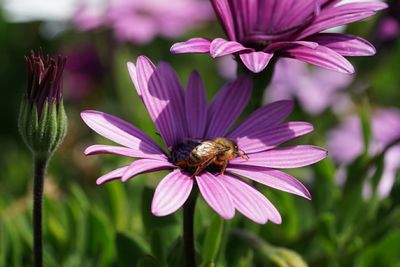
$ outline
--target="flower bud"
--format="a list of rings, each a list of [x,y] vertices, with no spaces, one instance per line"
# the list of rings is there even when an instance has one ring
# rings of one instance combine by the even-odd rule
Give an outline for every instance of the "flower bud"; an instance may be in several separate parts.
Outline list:
[[[30,56],[26,57],[28,80],[27,90],[22,100],[21,105],[19,119],[19,130],[24,141],[34,154],[36,156],[48,157],[54,152],[65,136],[67,128],[67,119],[63,105],[62,96],[62,75],[66,58],[59,55],[57,58],[44,57],[40,49],[38,57],[32,51]]]
[[[270,256],[270,260],[274,263],[274,266],[281,267],[289,266],[294,267],[307,267],[308,265],[300,255],[294,251],[291,250],[286,248],[280,247],[276,247],[275,249],[274,247],[274,252],[269,255]]]

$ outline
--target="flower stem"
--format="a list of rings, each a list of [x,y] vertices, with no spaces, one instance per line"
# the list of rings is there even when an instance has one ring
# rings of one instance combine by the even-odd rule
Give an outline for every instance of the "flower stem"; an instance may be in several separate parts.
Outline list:
[[[43,197],[44,181],[44,177],[46,172],[48,159],[46,157],[34,156],[34,177],[33,200],[33,237],[34,267],[43,267],[43,244],[42,223]]]
[[[192,194],[186,202],[183,208],[183,239],[184,251],[185,267],[196,267],[195,251],[194,228],[194,216],[197,194]]]

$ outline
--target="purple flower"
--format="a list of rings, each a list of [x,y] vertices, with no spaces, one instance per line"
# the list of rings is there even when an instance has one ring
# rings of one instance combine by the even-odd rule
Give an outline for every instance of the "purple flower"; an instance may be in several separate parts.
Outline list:
[[[390,17],[386,17],[379,23],[378,28],[378,38],[383,41],[393,40],[394,39],[398,36],[400,31],[400,27],[399,22],[395,19]]]
[[[117,169],[99,178],[96,184],[101,184],[117,178],[126,181],[139,174],[165,169],[172,170],[157,186],[152,203],[152,213],[158,216],[171,214],[181,207],[190,195],[193,186],[197,186],[201,194],[210,207],[225,219],[232,219],[236,210],[257,223],[265,223],[269,220],[275,223],[281,223],[281,218],[275,207],[259,192],[240,177],[242,176],[271,187],[310,199],[309,191],[295,178],[274,168],[297,168],[315,163],[326,157],[326,151],[319,147],[303,145],[277,148],[282,143],[311,132],[313,128],[311,124],[304,122],[282,122],[292,110],[292,101],[280,101],[261,108],[253,113],[235,129],[229,131],[230,127],[243,111],[251,95],[252,79],[243,75],[233,82],[224,86],[208,106],[203,83],[197,72],[191,74],[186,91],[182,88],[174,70],[163,61],[156,66],[147,58],[141,55],[135,65],[129,61],[128,68],[133,82],[168,150],[164,150],[140,130],[126,122],[113,116],[97,111],[85,111],[80,114],[87,125],[101,135],[117,143],[122,146],[96,145],[90,146],[85,150],[86,155],[101,154],[113,154],[138,158],[129,165]],[[238,146],[236,157],[228,161],[225,172],[213,162],[196,176],[193,170],[179,167],[176,159],[182,155],[186,158],[197,144],[208,142],[222,137]],[[249,159],[238,156],[244,152]]]
[[[270,102],[286,99],[291,99],[296,98],[306,112],[312,115],[317,115],[321,113],[329,107],[342,108],[346,107],[350,102],[350,98],[342,91],[354,80],[351,76],[329,70],[318,68],[309,68],[306,63],[290,59],[280,59],[276,64],[270,85],[266,88],[266,99]]]
[[[25,57],[26,61],[28,82],[27,83],[27,89],[22,100],[18,122],[18,128],[23,139],[34,155],[36,157],[43,159],[48,159],[57,148],[65,136],[67,129],[67,119],[63,104],[62,82],[63,74],[66,58],[60,55],[56,57],[44,56],[40,48],[38,56],[32,51],[30,56]]]
[[[355,116],[350,116],[343,123],[329,133],[328,138],[328,148],[334,160],[338,163],[344,165],[348,165],[364,152],[364,146],[361,125],[359,118]],[[372,129],[372,139],[370,143],[370,148],[368,152],[372,156],[381,152],[388,145],[400,138],[400,110],[392,108],[393,109],[382,109],[378,110],[373,113],[371,125]],[[400,167],[400,144],[390,148],[386,153],[384,159],[384,170],[377,189],[378,195],[384,197],[389,194],[393,185],[397,171]],[[367,196],[370,195],[370,184],[366,183],[364,191]]]
[[[385,44],[395,40],[399,36],[400,32],[400,18],[399,14],[400,10],[400,0],[391,0],[387,2],[389,7],[386,11],[385,14],[379,22],[377,26],[377,31],[376,33],[378,41],[379,41]]]
[[[380,2],[364,2],[343,4],[340,0],[303,0],[299,1],[287,0],[269,0],[261,1],[239,0],[212,0],[214,8],[228,39],[217,38],[212,41],[204,38],[194,38],[184,42],[174,44],[171,48],[172,53],[209,53],[214,58],[231,54],[237,55],[246,67],[253,72],[258,73],[265,69],[273,56],[293,58],[325,68],[346,73],[353,73],[355,68],[342,56],[367,56],[375,54],[375,48],[367,41],[357,36],[338,33],[320,33],[325,30],[364,19],[373,15],[379,10],[385,8],[387,4]]]
[[[37,57],[32,50],[31,55],[25,57],[26,61],[28,78],[28,83],[27,90],[25,95],[26,99],[36,106],[39,119],[45,106],[47,103],[56,103],[58,106],[62,100],[62,75],[66,61],[65,57],[60,55],[53,58],[48,55],[44,56],[41,49],[40,49]]]
[[[115,38],[119,41],[130,41],[137,44],[146,44],[153,40],[156,36],[160,35],[167,38],[175,38],[184,34],[190,29],[197,27],[212,18],[212,10],[210,4],[204,1],[194,0],[176,0],[172,1],[164,0],[149,0],[145,1],[137,0],[110,0],[107,7],[102,10],[97,10],[88,6],[81,8],[75,18],[75,23],[81,30],[88,30],[102,26],[112,27]]]
[[[65,67],[65,81],[68,88],[66,92],[66,97],[76,101],[78,101],[86,97],[95,86],[96,82],[100,79],[104,73],[104,69],[101,62],[98,54],[94,47],[88,46],[76,48],[72,50],[66,52],[66,56],[68,60]]]

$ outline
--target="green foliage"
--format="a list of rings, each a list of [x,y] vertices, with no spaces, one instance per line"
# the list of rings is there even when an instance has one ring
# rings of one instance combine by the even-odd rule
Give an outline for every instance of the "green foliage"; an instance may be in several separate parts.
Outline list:
[[[143,255],[147,254],[149,250],[146,243],[139,240],[139,238],[127,233],[116,233],[116,248],[118,252],[117,263],[118,261],[118,266],[128,266],[132,265],[135,266],[138,264],[139,260]]]
[[[203,266],[213,266],[217,256],[220,247],[223,234],[223,230],[224,222],[222,218],[218,216],[214,216],[208,228],[207,229],[205,239],[204,241],[202,250],[203,250],[202,258],[203,262]]]

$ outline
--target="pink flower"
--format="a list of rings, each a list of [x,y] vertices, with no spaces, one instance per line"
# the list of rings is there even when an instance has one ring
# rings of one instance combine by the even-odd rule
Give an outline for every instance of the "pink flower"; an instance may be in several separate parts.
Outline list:
[[[75,23],[81,30],[88,30],[103,26],[112,27],[115,38],[119,41],[130,41],[137,44],[145,44],[150,42],[158,35],[171,39],[182,35],[192,28],[198,27],[205,22],[211,20],[212,16],[212,10],[210,4],[205,1],[193,0],[176,0],[172,1],[164,0],[148,0],[144,1],[138,0],[109,0],[108,6],[101,10],[97,10],[88,6],[81,8],[75,17]]]
[[[161,62],[156,66],[146,57],[140,56],[135,64],[128,62],[128,68],[133,82],[168,150],[164,150],[140,130],[126,122],[113,116],[97,111],[85,111],[80,114],[87,125],[101,135],[115,142],[121,146],[95,145],[86,148],[86,155],[101,154],[113,154],[137,158],[131,164],[117,169],[99,178],[96,184],[100,184],[116,179],[126,181],[141,173],[167,169],[172,170],[157,186],[152,203],[153,215],[162,216],[173,213],[183,205],[189,196],[193,187],[197,186],[203,198],[213,210],[226,219],[232,219],[236,210],[255,222],[262,224],[269,220],[275,223],[281,223],[280,214],[273,205],[259,192],[240,177],[244,177],[265,185],[310,199],[309,191],[296,178],[276,169],[302,167],[319,161],[326,157],[326,151],[319,147],[304,145],[277,148],[280,144],[313,131],[312,125],[305,122],[282,122],[292,110],[292,101],[280,101],[261,108],[254,112],[235,129],[229,130],[232,125],[242,112],[251,96],[251,78],[242,75],[235,81],[224,86],[208,106],[203,83],[196,71],[191,74],[186,91],[182,88],[174,70],[168,64]],[[194,177],[192,171],[177,166],[171,156],[192,150],[191,144],[205,140],[212,140],[219,137],[223,137],[235,142],[240,150],[246,153],[248,160],[238,157],[230,160],[224,174],[212,164]]]
[[[328,147],[334,160],[338,163],[344,165],[348,165],[364,152],[364,146],[361,125],[359,118],[355,116],[351,116],[344,121],[341,125],[331,131],[328,136]],[[371,125],[372,131],[372,140],[370,140],[370,148],[368,152],[371,156],[377,155],[388,145],[400,138],[400,110],[392,108],[390,109],[383,109],[377,110],[373,113]],[[394,183],[397,171],[400,167],[400,144],[390,148],[385,155],[384,160],[384,170],[377,189],[379,197],[386,197],[390,192]],[[366,182],[364,190],[366,196],[370,195],[370,184]],[[338,177],[341,181],[344,177]]]
[[[67,89],[65,92],[66,94],[66,98],[69,98],[70,100],[79,101],[86,97],[94,88],[99,79],[104,75],[104,68],[102,64],[99,56],[97,52],[94,47],[88,46],[82,47],[77,47],[65,52],[66,56],[68,60],[65,67],[65,81]]]
[[[346,95],[343,91],[346,87],[350,85],[353,80],[352,76],[325,69],[317,68],[309,68],[306,63],[290,59],[280,59],[276,64],[271,82],[266,90],[266,100],[273,102],[279,100],[296,98],[304,111],[312,115],[318,115],[330,107],[338,109],[339,108],[343,109],[351,103],[350,97]]]
[[[377,37],[382,41],[390,41],[395,39],[399,36],[400,30],[400,25],[399,21],[392,17],[388,16],[383,19],[380,22],[378,26]]]
[[[367,56],[375,54],[375,49],[368,41],[356,36],[338,33],[320,33],[325,30],[358,21],[374,15],[377,11],[387,7],[385,3],[376,1],[372,2],[343,3],[339,0],[269,0],[261,1],[239,0],[212,0],[214,9],[226,34],[227,38],[216,38],[212,41],[204,38],[194,38],[184,42],[174,44],[171,48],[172,53],[209,53],[214,58],[232,54],[237,55],[243,63],[251,72],[258,73],[265,69],[272,57],[286,57],[293,58],[328,69],[346,73],[354,73],[354,67],[342,56]]]

